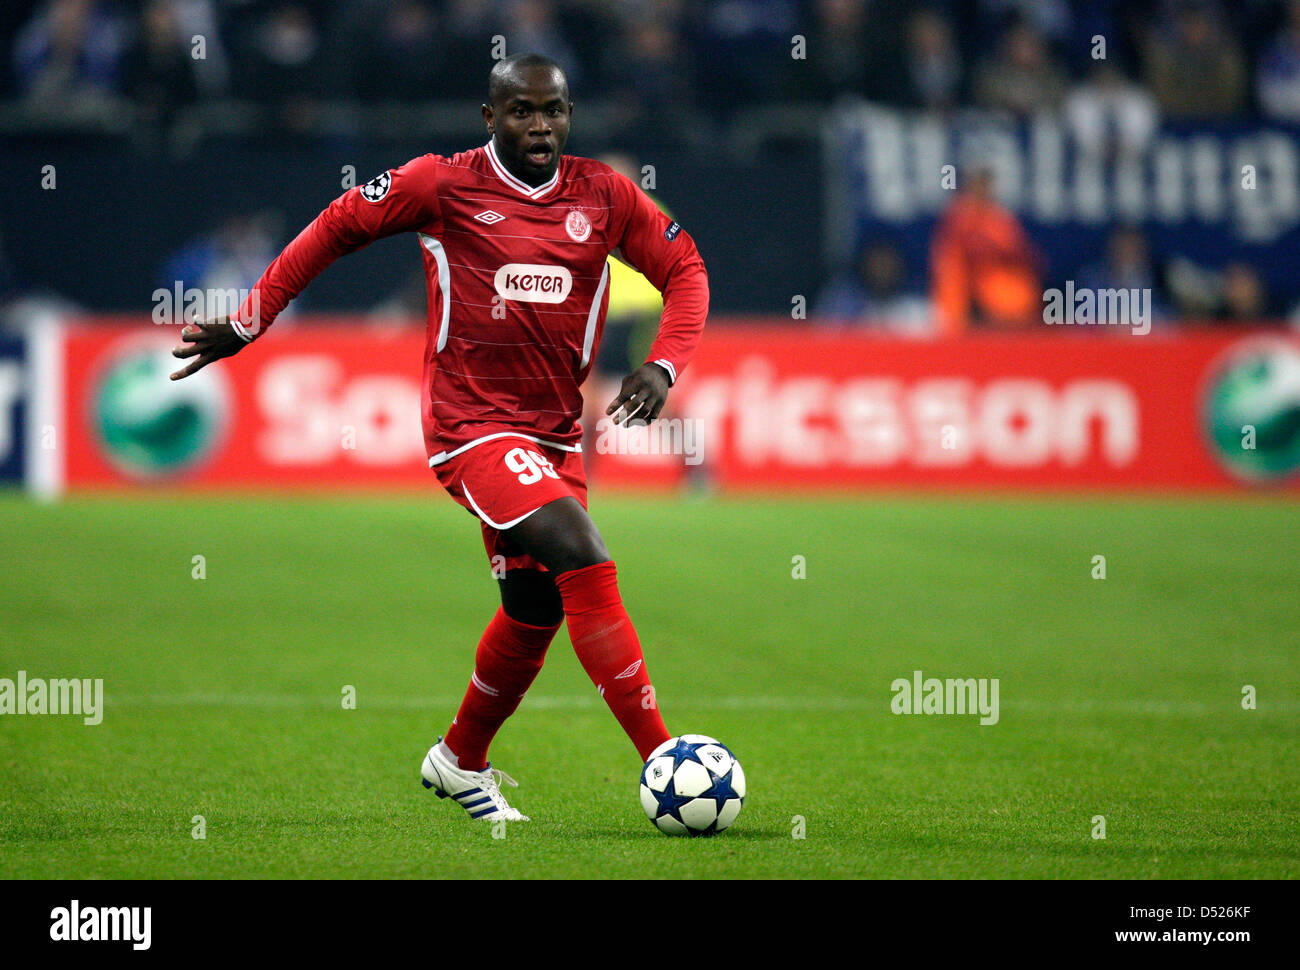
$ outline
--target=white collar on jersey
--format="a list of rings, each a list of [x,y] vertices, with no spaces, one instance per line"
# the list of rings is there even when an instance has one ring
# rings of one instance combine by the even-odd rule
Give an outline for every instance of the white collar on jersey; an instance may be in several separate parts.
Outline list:
[[[524,195],[534,200],[545,194],[558,183],[559,169],[558,164],[554,175],[546,182],[536,187],[530,186],[510,173],[502,163],[496,153],[493,140],[489,140],[486,146],[486,151],[490,164],[500,179]]]

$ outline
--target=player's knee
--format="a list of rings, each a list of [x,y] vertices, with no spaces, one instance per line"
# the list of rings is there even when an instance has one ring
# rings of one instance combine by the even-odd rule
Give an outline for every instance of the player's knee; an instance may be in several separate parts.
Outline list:
[[[555,545],[553,552],[554,566],[547,566],[557,573],[583,568],[599,563],[609,561],[611,557],[598,531],[594,528],[577,530],[562,537]]]
[[[508,617],[518,622],[541,627],[558,625],[564,618],[562,600],[550,573],[532,569],[509,570],[499,582],[503,609]]]

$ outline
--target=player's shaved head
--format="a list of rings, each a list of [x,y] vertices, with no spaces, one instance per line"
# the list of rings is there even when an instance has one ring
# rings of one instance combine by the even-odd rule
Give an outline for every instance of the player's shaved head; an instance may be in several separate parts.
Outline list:
[[[556,76],[556,84],[561,89],[564,101],[571,100],[566,77],[562,68],[554,59],[538,53],[521,53],[504,58],[495,65],[489,75],[488,103],[495,107],[502,105],[520,89],[527,86],[527,77],[539,71],[550,71]]]
[[[480,107],[495,153],[508,171],[528,185],[538,186],[555,176],[569,132],[573,106],[564,72],[553,59],[536,53],[523,53],[501,60],[492,70],[489,79],[489,102]]]

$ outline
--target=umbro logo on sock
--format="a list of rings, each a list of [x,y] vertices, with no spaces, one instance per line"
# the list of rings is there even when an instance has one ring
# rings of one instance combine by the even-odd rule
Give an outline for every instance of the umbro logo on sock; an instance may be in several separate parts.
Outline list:
[[[619,674],[615,675],[614,679],[623,679],[632,677],[638,672],[642,665],[644,659],[638,659]]]

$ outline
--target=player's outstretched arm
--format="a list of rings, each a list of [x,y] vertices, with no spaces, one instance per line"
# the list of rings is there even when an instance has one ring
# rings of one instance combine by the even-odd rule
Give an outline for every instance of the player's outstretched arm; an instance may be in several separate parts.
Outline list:
[[[623,425],[634,419],[651,421],[659,416],[671,387],[688,364],[700,340],[708,312],[709,294],[707,272],[693,240],[679,225],[660,211],[628,178],[614,176],[612,206],[625,219],[614,254],[637,269],[662,293],[664,306],[658,333],[642,366],[623,380],[619,395],[608,405],[607,415],[623,409]]]
[[[177,358],[199,358],[170,376],[172,380],[184,379],[216,360],[234,355],[247,343],[259,338],[292,300],[333,261],[380,238],[421,228],[437,217],[436,157],[428,154],[381,175],[362,186],[354,186],[341,195],[288,244],[265,271],[241,306],[232,314],[212,322],[188,325],[181,331],[181,343],[172,352]]]
[[[225,316],[219,320],[211,322],[188,324],[181,331],[181,341],[172,351],[173,356],[180,358],[197,358],[181,369],[171,374],[171,380],[180,380],[193,374],[207,365],[221,359],[232,356],[249,343],[237,333]]]
[[[628,424],[635,420],[648,422],[656,419],[666,403],[670,386],[669,374],[662,366],[654,363],[646,363],[623,380],[620,391],[607,408],[606,415],[614,415],[614,424]],[[616,414],[621,409],[623,414]]]

